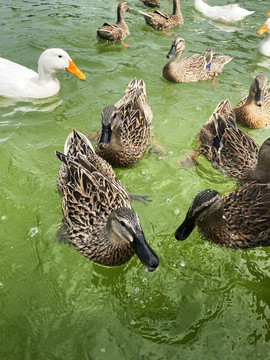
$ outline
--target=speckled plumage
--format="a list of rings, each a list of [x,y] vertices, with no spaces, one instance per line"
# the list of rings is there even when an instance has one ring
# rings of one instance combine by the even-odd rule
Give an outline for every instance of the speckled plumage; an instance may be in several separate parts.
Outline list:
[[[150,144],[151,136],[151,130],[152,112],[146,101],[146,91],[144,81],[133,78],[129,84],[122,99],[121,99],[113,106],[109,106],[104,109],[102,113],[102,124],[101,134],[96,149],[97,154],[108,161],[113,166],[124,167],[134,165],[142,156]]]
[[[270,246],[270,184],[263,184],[252,182],[245,184],[241,187],[223,196],[214,190],[204,190],[195,196],[184,221],[176,231],[174,236],[179,240],[185,240],[196,226],[206,238],[216,243],[227,247],[236,248],[250,248],[260,246]]]
[[[252,128],[257,128],[264,127],[270,124],[270,86],[267,86],[267,82],[268,80],[266,76],[262,74],[256,76],[250,87],[249,95],[241,100],[234,108],[236,119],[237,122],[245,126]]]
[[[198,54],[183,58],[183,54],[185,50],[185,41],[181,36],[176,36],[173,41],[171,48],[167,56],[168,58],[172,57],[172,59],[164,66],[163,71],[163,77],[172,82],[196,82],[196,81],[212,79],[220,73],[221,73],[225,64],[232,60],[232,58],[228,56],[218,56],[217,57],[218,53],[213,53],[209,47],[203,54]]]
[[[142,262],[151,272],[158,264],[158,258],[145,241],[143,233],[138,216],[131,208],[127,191],[116,177],[112,168],[105,160],[96,155],[90,141],[82,134],[74,130],[66,139],[65,154],[55,152],[62,164],[58,176],[58,188],[63,200],[62,207],[64,218],[64,226],[68,228],[69,241],[86,257],[102,265],[115,266],[124,264],[132,257],[135,251]],[[136,243],[141,242],[137,252]]]
[[[198,136],[198,140],[200,144],[200,151],[212,164],[217,169],[235,178],[241,182],[253,181],[270,182],[270,138],[266,140],[260,148],[251,137],[239,128],[236,125],[234,113],[228,100],[222,100],[217,106],[215,110],[209,119],[202,128]]]
[[[181,12],[180,9],[180,0],[173,0],[173,10],[172,14],[170,14],[157,10],[154,12],[143,12],[139,11],[144,17],[147,24],[151,26],[152,28],[157,29],[164,30],[169,29],[175,27],[184,23],[183,17]]]
[[[101,27],[98,28],[97,32],[97,36],[98,36],[107,40],[112,41],[118,41],[123,42],[124,39],[130,34],[129,31],[127,24],[125,22],[124,17],[124,13],[129,10],[127,4],[128,3],[121,1],[123,2],[119,2],[117,9],[117,23],[115,24],[104,23]]]
[[[145,5],[151,7],[155,7],[159,8],[160,6],[160,4],[158,0],[139,0]]]

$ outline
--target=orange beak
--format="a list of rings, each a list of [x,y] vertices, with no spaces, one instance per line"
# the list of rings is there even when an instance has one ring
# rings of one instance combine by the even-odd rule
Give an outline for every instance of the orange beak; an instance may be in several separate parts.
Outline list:
[[[65,70],[71,73],[77,77],[81,79],[85,79],[86,77],[77,67],[74,63],[73,61],[69,60],[69,65]]]
[[[270,12],[269,13],[268,11],[267,16],[270,16]]]
[[[266,24],[264,24],[257,32],[257,34],[261,35],[265,33],[268,29],[268,25]]]

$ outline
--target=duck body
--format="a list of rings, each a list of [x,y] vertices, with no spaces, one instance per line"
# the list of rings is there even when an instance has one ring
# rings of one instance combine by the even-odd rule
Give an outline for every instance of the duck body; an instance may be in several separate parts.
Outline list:
[[[228,5],[222,6],[210,6],[205,2],[202,0],[195,0],[194,5],[195,9],[200,12],[207,17],[211,18],[215,20],[220,20],[226,22],[231,22],[238,21],[243,19],[247,16],[255,12],[253,11],[249,11],[243,8],[239,7],[239,5],[235,4]]]
[[[101,27],[98,28],[97,32],[97,36],[104,39],[111,41],[118,41],[122,43],[123,45],[128,46],[122,42],[130,33],[128,27],[124,19],[124,15],[126,11],[129,11],[127,4],[125,1],[121,1],[123,2],[119,2],[117,9],[117,23],[115,24],[104,23]]]
[[[172,82],[196,82],[196,81],[212,79],[221,72],[225,64],[232,60],[232,58],[228,56],[218,56],[217,57],[218,53],[213,53],[209,47],[203,54],[198,54],[183,58],[183,54],[185,50],[185,40],[179,36],[176,36],[173,41],[171,48],[168,54],[167,53],[167,58],[173,58],[163,67],[163,77]]]
[[[184,22],[182,14],[180,10],[180,0],[173,0],[173,10],[172,14],[170,14],[157,10],[154,12],[143,12],[139,11],[144,17],[147,24],[151,26],[152,28],[162,30],[170,29],[179,25],[183,24]]]
[[[101,123],[102,127],[99,140],[96,149],[97,154],[109,162],[112,166],[125,167],[134,165],[142,156],[150,144],[151,136],[151,130],[152,112],[149,106],[146,102],[146,90],[144,81],[134,78],[128,85],[124,95],[114,106],[109,106],[105,107],[102,113],[102,119]]]
[[[249,248],[261,246],[270,246],[270,183],[263,184],[255,182],[245,184],[241,187],[223,196],[216,191],[211,189],[205,190],[196,195],[191,204],[184,221],[175,232],[175,236],[177,240],[185,240],[197,225],[201,232],[205,237],[213,242],[226,247],[235,248]]]
[[[264,34],[266,34],[265,35],[264,39],[260,42],[258,49],[261,54],[266,56],[270,56],[270,19],[268,18],[264,25],[257,31],[257,34],[261,35]],[[270,16],[270,13],[269,14]]]
[[[139,0],[145,5],[151,7],[155,7],[159,8],[160,6],[160,2],[159,4],[158,0]]]
[[[234,112],[231,108],[230,102],[227,100],[219,103],[211,117],[202,128],[198,136],[198,140],[200,144],[200,153],[204,155],[211,163],[215,168],[224,173],[231,176],[241,182],[255,181],[262,182],[270,182],[270,138],[265,141],[261,147],[255,143],[253,139],[243,131],[237,127],[235,119]]]
[[[259,128],[264,127],[270,124],[270,86],[267,86],[267,77],[263,74],[258,74],[255,78],[250,87],[249,95],[241,100],[234,108],[235,117],[237,122],[247,127],[254,128]]]
[[[158,265],[158,258],[145,240],[138,216],[131,208],[127,191],[116,177],[112,168],[106,161],[97,155],[88,139],[82,134],[74,130],[66,140],[64,154],[56,152],[56,156],[62,162],[58,176],[58,189],[63,198],[62,207],[64,218],[64,226],[68,229],[69,241],[86,257],[99,264],[109,266],[116,266],[124,264],[136,253],[139,258],[149,271],[153,271]]]
[[[44,51],[40,56],[38,63],[38,73],[26,67],[3,58],[0,58],[0,96],[11,98],[46,98],[55,95],[60,89],[60,84],[56,76],[56,72],[65,70],[84,80],[85,75],[78,69],[69,56],[64,50],[55,48],[56,49],[51,48]]]

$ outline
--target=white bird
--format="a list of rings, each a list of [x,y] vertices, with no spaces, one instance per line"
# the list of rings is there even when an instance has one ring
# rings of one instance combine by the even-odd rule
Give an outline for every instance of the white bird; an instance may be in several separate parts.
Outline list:
[[[52,48],[44,51],[40,56],[38,63],[38,73],[26,67],[8,60],[4,58],[0,58],[0,96],[11,98],[46,98],[55,95],[60,89],[60,84],[56,76],[56,72],[65,70],[84,80],[85,75],[79,70],[70,57],[64,50],[56,48]]]
[[[207,17],[217,20],[221,20],[226,22],[230,22],[242,20],[245,17],[255,12],[253,11],[249,11],[243,8],[239,7],[239,5],[235,4],[228,5],[222,6],[210,6],[207,4],[202,0],[195,0],[195,1],[194,5],[196,10],[200,12]]]
[[[264,39],[260,42],[259,47],[258,49],[261,54],[266,56],[270,56],[270,17],[265,23],[257,32],[257,34],[261,35],[265,33],[265,35]],[[266,15],[270,15],[270,13],[269,13]]]

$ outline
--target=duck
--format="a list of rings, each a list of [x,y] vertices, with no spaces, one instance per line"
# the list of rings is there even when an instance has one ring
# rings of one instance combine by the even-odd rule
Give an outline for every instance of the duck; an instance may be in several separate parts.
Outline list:
[[[235,117],[237,122],[242,125],[251,128],[259,128],[264,127],[270,124],[270,86],[267,86],[267,78],[264,74],[260,74],[255,77],[250,86],[249,95],[242,99],[234,108]]]
[[[179,25],[183,25],[184,21],[180,8],[180,0],[173,0],[173,10],[172,14],[170,14],[156,10],[153,12],[145,12],[139,11],[139,13],[143,15],[147,24],[151,26],[152,28],[162,30],[163,30],[164,33],[166,29],[170,29]]]
[[[143,265],[150,271],[154,271],[159,263],[158,257],[146,241],[137,213],[132,210],[128,194],[125,188],[117,178],[111,166],[103,159],[96,154],[92,145],[86,136],[74,129],[67,138],[64,148],[64,153],[56,151],[57,158],[62,162],[58,175],[57,183],[59,192],[62,196],[62,209],[64,217],[62,228],[68,233],[69,242],[86,257],[96,263],[106,266],[120,266],[129,261],[135,253]]]
[[[254,13],[254,11],[250,11],[240,7],[239,6],[238,4],[234,4],[222,6],[210,6],[203,0],[194,0],[194,8],[205,16],[215,20],[220,20],[226,22],[234,22],[239,21],[245,18],[245,17]]]
[[[194,82],[202,80],[214,79],[222,71],[225,64],[226,64],[233,59],[229,56],[218,56],[217,57],[218,53],[213,53],[210,47],[203,53],[194,55],[184,58],[183,56],[185,49],[185,40],[180,36],[176,36],[173,40],[171,48],[168,54],[167,53],[167,58],[173,58],[163,67],[163,77],[169,81],[178,83],[183,82]]]
[[[38,99],[51,97],[58,93],[60,89],[60,84],[56,76],[56,72],[65,70],[71,73],[81,79],[85,79],[85,76],[74,63],[66,51],[58,48],[51,48],[44,51],[40,56],[38,62],[38,72],[4,58],[0,58],[0,96],[16,99]]]
[[[145,5],[151,7],[155,7],[159,8],[160,6],[160,4],[158,0],[139,0]]]
[[[135,165],[150,145],[151,137],[151,123],[153,115],[151,109],[146,101],[146,89],[145,82],[141,79],[133,78],[128,85],[122,98],[113,106],[107,106],[102,110],[101,130],[100,135],[96,149],[96,153],[107,161],[113,166],[120,167],[125,167]]]
[[[124,15],[126,11],[130,11],[129,9],[126,1],[122,1],[118,3],[117,10],[117,23],[115,24],[104,23],[102,26],[97,29],[97,36],[104,39],[111,41],[118,41],[123,45],[126,47],[129,47],[129,45],[125,44],[123,40],[130,34],[129,29],[124,19]]]
[[[260,246],[270,246],[270,183],[263,184],[256,182],[249,182],[238,188],[222,196],[218,191],[211,189],[207,189],[200,192],[194,197],[184,220],[174,233],[177,240],[186,240],[197,225],[205,239],[226,247],[233,248],[250,248]]]
[[[266,56],[270,56],[270,18],[268,18],[264,25],[257,31],[257,34],[261,35],[264,34],[266,34],[265,35],[264,39],[260,42],[258,49],[259,53]],[[269,15],[270,15],[270,13],[266,14]]]
[[[203,154],[208,161],[210,161],[214,168],[236,179],[239,183],[244,183],[249,181],[270,182],[270,138],[265,140],[261,147],[247,134],[237,126],[234,113],[229,100],[222,100],[218,105],[209,119],[202,128],[198,136],[198,141],[200,145],[198,154]]]

